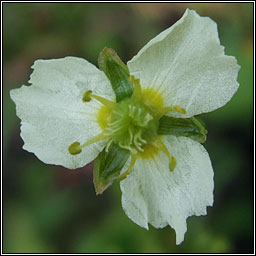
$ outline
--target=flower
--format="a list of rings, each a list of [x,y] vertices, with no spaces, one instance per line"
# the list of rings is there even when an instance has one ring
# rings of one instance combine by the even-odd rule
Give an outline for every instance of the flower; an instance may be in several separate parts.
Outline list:
[[[94,181],[97,193],[102,193],[115,179],[119,179],[122,193],[122,206],[128,217],[140,226],[148,229],[148,222],[158,229],[169,225],[176,230],[176,244],[183,242],[186,229],[186,218],[192,215],[206,215],[206,206],[213,206],[213,169],[207,152],[200,143],[205,142],[206,132],[203,126],[194,116],[214,110],[226,104],[238,89],[237,76],[240,67],[235,58],[224,54],[224,47],[220,45],[216,23],[209,18],[199,16],[194,10],[187,10],[180,20],[150,41],[125,66],[113,50],[105,48],[102,52],[99,59],[100,70],[86,60],[76,57],[48,60],[37,60],[32,67],[34,70],[29,81],[31,85],[12,90],[11,97],[16,104],[17,114],[21,120],[21,136],[24,142],[24,149],[35,154],[40,160],[48,164],[60,165],[72,169],[84,166],[96,158],[94,173]]]

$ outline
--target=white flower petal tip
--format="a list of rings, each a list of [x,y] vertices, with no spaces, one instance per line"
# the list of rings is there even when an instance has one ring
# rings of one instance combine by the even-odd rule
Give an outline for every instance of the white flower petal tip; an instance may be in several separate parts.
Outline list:
[[[220,45],[216,22],[207,17],[201,17],[193,10],[187,9],[183,17],[172,26],[162,32],[146,44],[127,64],[131,74],[140,80],[142,87],[156,89],[165,96],[166,104],[170,103],[177,105],[186,110],[186,114],[182,117],[189,117],[203,113],[212,111],[225,105],[232,97],[239,87],[237,80],[238,74],[240,67],[237,63],[236,58],[231,56],[226,56],[224,52],[224,47]],[[175,117],[181,114],[172,113]]]
[[[103,147],[102,143],[96,143],[89,146],[78,155],[71,155],[68,150],[69,145],[77,141],[83,143],[90,139],[102,131],[96,119],[96,112],[99,107],[98,103],[85,104],[82,102],[83,92],[89,89],[94,90],[97,94],[110,99],[115,98],[110,84],[104,73],[84,59],[73,57],[67,57],[62,59],[42,60],[37,60],[32,67],[34,69],[29,81],[32,85],[11,90],[10,95],[16,106],[17,115],[21,120],[21,136],[24,142],[24,149],[35,154],[40,160],[48,164],[52,164],[61,165],[70,169],[81,167],[94,160]]]
[[[210,159],[207,152],[202,145],[188,138],[183,137],[177,138],[173,136],[166,137],[165,144],[170,152],[177,160],[177,165],[173,172],[170,172],[168,165],[168,160],[165,154],[160,154],[154,159],[150,161],[146,161],[138,159],[134,168],[127,178],[120,183],[122,194],[122,205],[125,212],[129,218],[142,227],[146,228],[148,222],[156,228],[162,228],[169,224],[176,231],[176,243],[179,244],[184,240],[184,236],[187,229],[186,220],[189,216],[195,215],[197,216],[206,215],[206,206],[213,206],[213,171]]]

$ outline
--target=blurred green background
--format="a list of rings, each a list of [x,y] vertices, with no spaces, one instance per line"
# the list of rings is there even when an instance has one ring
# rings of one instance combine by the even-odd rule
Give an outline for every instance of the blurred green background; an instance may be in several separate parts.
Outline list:
[[[253,3],[194,3],[165,3],[159,4],[143,3],[123,4],[105,3],[3,3],[3,52],[4,56],[3,67],[3,188],[3,253],[86,253],[91,252],[104,253],[253,253],[253,79]],[[202,16],[209,16],[217,22],[221,41],[227,54],[235,56],[241,66],[239,74],[240,89],[226,106],[216,111],[202,116],[207,126],[209,133],[205,146],[211,157],[215,172],[214,208],[208,208],[208,216],[190,217],[187,222],[188,228],[184,242],[179,246],[175,246],[175,232],[170,228],[144,230],[128,219],[122,209],[120,200],[121,196],[119,185],[115,184],[101,196],[95,195],[92,179],[92,164],[73,171],[57,166],[45,165],[32,154],[22,150],[23,141],[20,137],[20,122],[15,113],[15,106],[9,96],[10,89],[26,84],[32,71],[30,67],[36,59],[48,59],[69,56],[83,57],[96,65],[99,52],[106,46],[115,49],[125,63],[136,54],[142,46],[161,31],[170,26],[182,16],[186,8],[193,8]]]

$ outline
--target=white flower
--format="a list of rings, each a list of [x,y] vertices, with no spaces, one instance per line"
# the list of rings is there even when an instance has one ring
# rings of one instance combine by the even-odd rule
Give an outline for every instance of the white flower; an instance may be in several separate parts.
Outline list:
[[[122,170],[124,180],[120,182],[122,193],[122,205],[127,216],[140,226],[148,229],[148,222],[158,229],[169,225],[176,230],[176,244],[183,242],[186,229],[186,218],[192,215],[206,215],[206,206],[213,206],[213,171],[210,159],[204,147],[198,142],[188,137],[171,135],[167,136],[156,135],[156,128],[148,125],[158,123],[159,118],[153,122],[160,113],[177,118],[189,118],[199,114],[212,111],[226,104],[238,89],[237,76],[239,68],[235,58],[224,54],[224,50],[219,41],[216,23],[206,17],[200,17],[195,11],[187,10],[182,18],[172,26],[161,33],[144,46],[134,58],[127,63],[132,82],[139,98],[135,103],[133,96],[128,100],[115,103],[115,94],[106,75],[84,59],[73,57],[49,60],[37,60],[32,67],[34,70],[29,81],[33,85],[11,90],[11,96],[17,107],[17,114],[21,120],[21,136],[24,141],[24,149],[35,154],[39,159],[48,164],[62,165],[71,169],[81,167],[95,159],[105,146],[109,147],[111,142],[117,143],[120,148],[126,149],[131,153],[130,168],[127,164]],[[133,120],[133,125],[126,123],[126,116]],[[71,155],[72,150],[81,154]],[[88,141],[83,146],[79,144]],[[124,130],[128,133],[124,136]]]

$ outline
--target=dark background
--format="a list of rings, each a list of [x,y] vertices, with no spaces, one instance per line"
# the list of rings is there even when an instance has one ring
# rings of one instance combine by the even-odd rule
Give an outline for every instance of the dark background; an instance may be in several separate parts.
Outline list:
[[[253,248],[253,65],[253,3],[216,3],[212,4],[170,3],[155,4],[147,3],[120,4],[108,3],[3,3],[3,171],[3,253],[85,253],[89,252],[108,253],[223,253],[253,253]],[[47,59],[69,56],[83,57],[96,65],[99,52],[106,46],[115,49],[125,63],[133,57],[149,40],[174,23],[182,16],[186,8],[194,9],[202,16],[208,16],[217,22],[221,42],[225,47],[226,54],[235,56],[241,66],[239,77],[240,88],[231,101],[223,108],[202,116],[208,128],[208,139],[205,146],[210,155],[215,172],[214,208],[208,208],[208,216],[190,217],[187,222],[188,228],[184,242],[179,246],[175,246],[175,232],[170,228],[145,230],[135,224],[127,218],[121,207],[119,183],[115,184],[101,196],[95,195],[92,179],[92,164],[73,171],[57,166],[44,164],[32,154],[22,150],[23,141],[20,137],[20,122],[15,113],[15,106],[9,96],[10,89],[26,84],[32,71],[30,67],[36,59],[42,58]]]

